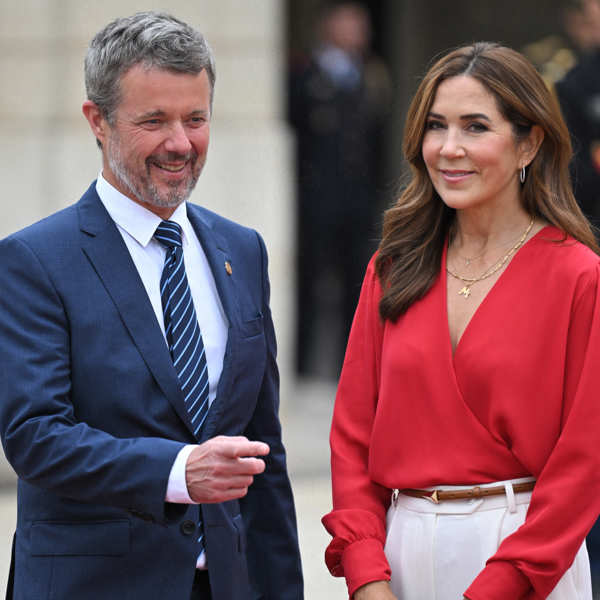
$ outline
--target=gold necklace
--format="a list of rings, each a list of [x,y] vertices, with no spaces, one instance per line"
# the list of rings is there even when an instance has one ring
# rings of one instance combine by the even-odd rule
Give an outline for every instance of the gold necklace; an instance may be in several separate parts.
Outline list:
[[[470,257],[466,257],[459,254],[457,250],[456,255],[458,259],[465,261],[465,266],[469,266],[474,261],[482,257],[489,250],[496,250],[501,249],[503,245],[492,248],[486,248],[480,253],[474,256]]]
[[[534,222],[534,218],[532,218],[526,230],[520,238],[500,260],[478,277],[472,278],[464,277],[452,271],[446,266],[446,272],[453,277],[465,283],[465,286],[457,293],[467,298],[468,298],[471,293],[471,288],[473,284],[483,280],[491,276],[504,266],[508,260],[524,243],[528,235],[532,228]]]
[[[480,258],[486,253],[487,249],[487,247],[484,251],[477,255],[473,257],[467,257],[461,256],[457,251],[456,256],[465,262],[465,266],[470,266],[471,262],[472,262]]]

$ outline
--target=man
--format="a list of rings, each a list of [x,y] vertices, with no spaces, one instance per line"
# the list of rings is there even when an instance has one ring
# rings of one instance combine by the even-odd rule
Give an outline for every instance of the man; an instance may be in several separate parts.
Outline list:
[[[0,242],[0,390],[0,428],[6,455],[19,476],[18,513],[8,598],[30,600],[34,598],[133,599],[299,600],[303,597],[294,508],[278,421],[278,381],[265,249],[259,234],[186,202],[200,174],[207,152],[215,71],[210,49],[198,31],[166,14],[147,12],[114,21],[93,38],[85,60],[87,99],[82,108],[103,155],[102,172],[78,203]]]
[[[300,374],[338,375],[367,263],[377,244],[372,241],[380,236],[376,222],[382,209],[378,183],[380,174],[383,127],[389,103],[391,89],[386,66],[370,51],[371,23],[365,7],[355,2],[344,2],[325,8],[318,22],[318,43],[309,55],[295,61],[290,72],[288,117],[297,134],[297,303],[298,307],[296,349],[297,369]],[[327,323],[327,333],[322,336],[323,323]]]
[[[584,213],[596,227],[600,227],[600,0],[565,0],[565,27],[580,56],[579,61],[556,86],[557,95],[573,141],[574,157],[571,166],[575,196]]]

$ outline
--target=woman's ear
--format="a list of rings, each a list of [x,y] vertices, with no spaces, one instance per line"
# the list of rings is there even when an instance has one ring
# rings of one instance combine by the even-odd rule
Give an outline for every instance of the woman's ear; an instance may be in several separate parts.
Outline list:
[[[520,166],[523,167],[523,166],[527,167],[534,159],[544,139],[544,130],[538,125],[533,125],[527,137],[520,144],[521,155]]]

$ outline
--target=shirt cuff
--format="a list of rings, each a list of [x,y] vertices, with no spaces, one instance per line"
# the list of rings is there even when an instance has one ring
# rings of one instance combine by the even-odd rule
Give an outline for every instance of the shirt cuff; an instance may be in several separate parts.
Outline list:
[[[345,548],[342,557],[343,572],[345,576],[350,598],[358,588],[368,583],[375,581],[389,581],[391,576],[391,571],[385,556],[382,543],[378,539],[372,538],[367,538],[353,542]]]
[[[192,504],[196,504],[190,497],[188,492],[186,480],[186,466],[187,460],[192,451],[198,446],[194,445],[186,445],[178,453],[172,466],[169,476],[165,501],[171,503]]]
[[[482,570],[464,594],[469,600],[503,600],[507,598],[518,600],[518,599],[529,598],[532,588],[530,580],[519,570],[510,563],[505,561],[492,561]]]

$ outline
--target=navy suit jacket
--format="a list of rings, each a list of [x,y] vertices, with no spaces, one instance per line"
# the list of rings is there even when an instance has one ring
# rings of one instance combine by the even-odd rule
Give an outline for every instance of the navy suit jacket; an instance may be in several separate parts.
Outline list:
[[[270,312],[266,251],[259,234],[197,206],[188,205],[188,215],[208,259],[229,324],[223,371],[201,437],[244,435],[270,444],[265,473],[256,477],[245,498],[220,504],[182,505],[164,502],[169,472],[179,449],[195,440],[168,349],[142,283],[121,236],[98,197],[93,183],[78,203],[0,241],[0,431],[6,456],[18,475],[18,514],[8,595],[16,600],[84,598],[88,600],[189,599],[198,553],[196,525],[201,511],[205,530],[211,586],[214,600],[298,600],[303,597],[295,515],[278,418],[278,379],[275,338]],[[233,267],[231,276],[226,272],[225,261]]]

